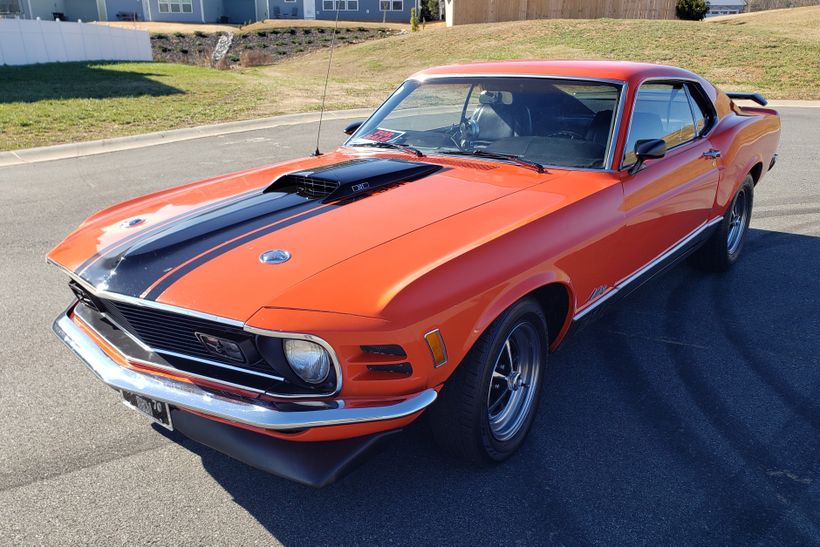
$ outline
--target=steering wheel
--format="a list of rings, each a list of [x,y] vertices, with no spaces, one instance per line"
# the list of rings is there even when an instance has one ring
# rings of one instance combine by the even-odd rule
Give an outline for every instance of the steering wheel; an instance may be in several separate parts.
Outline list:
[[[566,138],[570,140],[585,140],[585,136],[575,131],[564,129],[566,130],[560,130],[546,135],[547,138]]]
[[[463,120],[458,124],[453,124],[448,133],[450,140],[462,151],[470,147],[471,142],[478,136],[479,130],[478,124],[471,117]]]

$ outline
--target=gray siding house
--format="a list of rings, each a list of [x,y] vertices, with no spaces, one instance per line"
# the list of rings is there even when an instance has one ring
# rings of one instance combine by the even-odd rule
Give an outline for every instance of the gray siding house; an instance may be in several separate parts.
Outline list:
[[[729,15],[743,13],[747,11],[747,2],[744,0],[708,0],[708,11],[706,15],[707,16]]]
[[[266,19],[335,19],[338,7],[340,20],[403,22],[409,21],[410,11],[420,0],[0,0],[0,17],[13,17],[50,19],[58,17],[65,20],[99,21],[104,20],[127,20],[208,23],[218,22],[239,24]]]

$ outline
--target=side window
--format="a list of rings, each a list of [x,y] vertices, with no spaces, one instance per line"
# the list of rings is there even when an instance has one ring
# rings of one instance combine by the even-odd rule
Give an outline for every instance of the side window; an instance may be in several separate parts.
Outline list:
[[[714,110],[708,105],[710,104],[704,93],[697,84],[689,84],[688,88],[690,101],[693,114],[694,114],[696,134],[700,136],[713,125],[715,118]]]
[[[694,139],[696,132],[689,95],[683,83],[650,83],[641,86],[636,96],[631,125],[625,149],[623,166],[632,165],[636,160],[634,149],[637,141],[647,139],[662,139],[666,141],[667,148],[671,149]]]

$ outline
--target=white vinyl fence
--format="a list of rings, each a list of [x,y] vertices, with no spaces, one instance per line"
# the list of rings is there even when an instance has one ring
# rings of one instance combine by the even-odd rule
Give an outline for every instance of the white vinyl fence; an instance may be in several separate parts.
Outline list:
[[[55,21],[12,19],[0,19],[0,65],[22,65],[42,63],[99,60],[152,61],[152,56],[149,33],[147,31],[119,28],[103,25]]]

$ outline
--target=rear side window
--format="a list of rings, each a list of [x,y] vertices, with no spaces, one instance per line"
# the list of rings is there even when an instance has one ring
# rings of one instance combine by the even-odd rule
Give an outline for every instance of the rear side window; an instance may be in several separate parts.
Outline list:
[[[662,139],[666,141],[667,148],[671,149],[694,139],[696,134],[696,123],[694,118],[689,95],[683,83],[650,83],[641,86],[637,94],[622,165],[627,166],[636,162],[635,145],[639,140],[652,139]],[[701,112],[701,127],[706,125]]]

